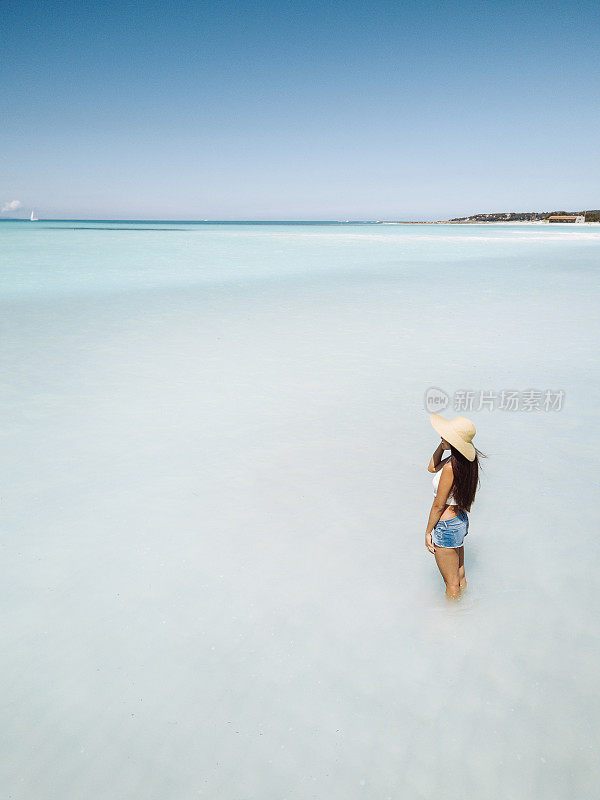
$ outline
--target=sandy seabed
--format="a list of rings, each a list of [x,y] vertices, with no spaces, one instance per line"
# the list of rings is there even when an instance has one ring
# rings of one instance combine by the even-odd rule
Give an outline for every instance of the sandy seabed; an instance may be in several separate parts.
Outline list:
[[[3,394],[2,559],[4,655],[2,661],[2,784],[6,797],[105,800],[211,798],[222,800],[398,798],[565,799],[593,797],[600,779],[597,604],[599,539],[594,528],[598,439],[592,343],[598,339],[598,289],[591,246],[556,254],[548,267],[511,252],[505,273],[492,261],[395,267],[352,273],[218,285],[129,290],[98,295],[25,297],[4,302],[2,317]],[[468,589],[457,603],[447,602],[434,560],[424,547],[424,530],[433,493],[426,465],[436,442],[422,402],[429,385],[446,390],[561,389],[567,393],[561,412],[473,411],[479,447],[489,455],[465,546]]]

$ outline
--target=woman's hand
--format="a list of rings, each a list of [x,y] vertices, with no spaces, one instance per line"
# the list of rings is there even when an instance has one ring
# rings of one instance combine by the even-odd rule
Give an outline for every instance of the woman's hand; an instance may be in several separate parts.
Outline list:
[[[430,460],[428,467],[428,471],[432,473],[436,472],[437,468],[441,461],[445,449],[447,449],[442,438],[433,454]]]
[[[432,540],[432,534],[430,533],[426,533],[425,538],[425,544],[427,549],[433,554],[435,554],[435,551],[434,546]]]

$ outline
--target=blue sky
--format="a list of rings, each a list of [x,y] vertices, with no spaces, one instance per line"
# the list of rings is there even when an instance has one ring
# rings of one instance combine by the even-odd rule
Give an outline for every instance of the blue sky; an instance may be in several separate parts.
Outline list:
[[[435,219],[484,211],[600,208],[600,5],[596,2],[268,2],[32,3],[27,0],[4,5],[2,43],[1,206],[18,199],[22,208],[4,211],[3,217],[22,216],[33,207],[45,218],[252,219]]]

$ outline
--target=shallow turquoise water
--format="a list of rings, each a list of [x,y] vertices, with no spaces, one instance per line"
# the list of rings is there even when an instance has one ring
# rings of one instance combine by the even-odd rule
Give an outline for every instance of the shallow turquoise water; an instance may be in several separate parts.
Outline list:
[[[600,776],[597,764],[600,646],[593,614],[598,595],[596,372],[600,255],[600,229],[587,226],[384,226],[124,224],[0,223],[1,280],[3,590],[5,615],[3,785],[13,797],[161,798],[197,796],[231,798],[555,798],[592,797]],[[469,589],[457,604],[448,604],[423,536],[433,489],[425,466],[436,443],[422,400],[430,385],[447,391],[563,390],[565,407],[555,412],[472,411],[479,447],[489,455],[465,547]]]
[[[494,286],[507,289],[517,274],[522,285],[541,290],[547,281],[565,279],[571,270],[596,270],[600,228],[589,226],[450,226],[414,225],[410,226],[286,224],[99,223],[75,221],[55,223],[5,222],[0,224],[2,243],[2,296],[6,298],[66,294],[92,295],[102,293],[172,287],[232,286],[267,282],[279,287],[288,284],[372,279],[409,280],[427,277],[446,280],[451,266],[453,282],[475,278],[471,270],[498,266],[498,275],[489,268],[484,278]]]

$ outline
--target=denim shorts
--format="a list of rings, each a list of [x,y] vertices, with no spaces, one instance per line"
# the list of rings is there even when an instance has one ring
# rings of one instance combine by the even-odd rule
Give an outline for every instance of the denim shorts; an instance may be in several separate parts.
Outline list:
[[[435,546],[445,548],[455,548],[463,545],[464,539],[468,532],[469,522],[467,514],[463,511],[459,511],[456,517],[446,520],[438,522],[432,532],[432,541]]]

